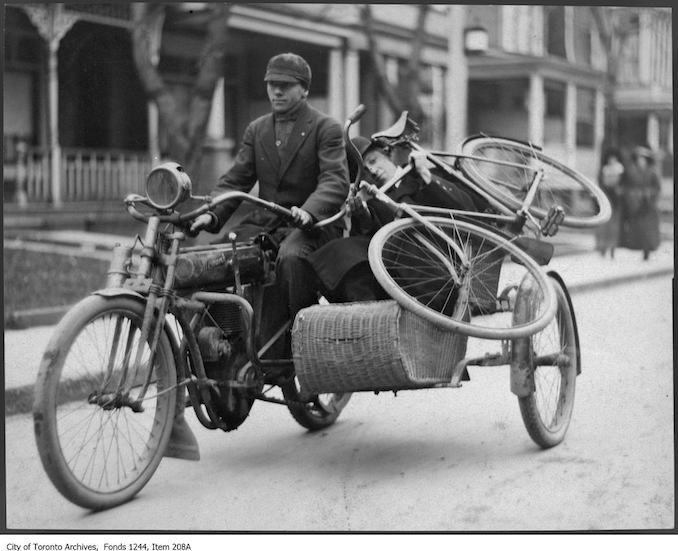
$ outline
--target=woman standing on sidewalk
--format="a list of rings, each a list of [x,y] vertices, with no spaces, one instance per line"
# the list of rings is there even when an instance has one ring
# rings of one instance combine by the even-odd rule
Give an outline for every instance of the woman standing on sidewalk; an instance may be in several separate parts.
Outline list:
[[[605,153],[599,174],[599,184],[602,190],[606,195],[611,205],[611,216],[608,222],[599,227],[596,233],[596,248],[603,257],[609,249],[611,259],[614,258],[615,247],[618,246],[620,230],[620,182],[624,171],[624,167],[621,162],[619,152],[615,149],[610,149]]]
[[[643,260],[648,260],[650,252],[656,250],[660,243],[658,200],[661,188],[658,176],[654,169],[654,161],[651,150],[644,147],[636,147],[633,152],[632,163],[623,174],[620,183],[622,198],[622,216],[620,246],[635,250],[643,250]]]

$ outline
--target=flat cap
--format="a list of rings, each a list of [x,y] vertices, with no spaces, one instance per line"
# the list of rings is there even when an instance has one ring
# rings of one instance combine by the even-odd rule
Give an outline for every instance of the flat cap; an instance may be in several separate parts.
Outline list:
[[[264,79],[265,82],[273,81],[288,82],[300,82],[307,90],[311,82],[311,69],[307,62],[299,55],[292,53],[283,53],[272,57],[268,62]]]

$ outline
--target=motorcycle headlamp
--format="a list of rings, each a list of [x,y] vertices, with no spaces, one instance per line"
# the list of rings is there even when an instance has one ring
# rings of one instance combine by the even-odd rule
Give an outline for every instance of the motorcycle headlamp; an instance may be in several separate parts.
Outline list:
[[[191,189],[191,182],[189,177],[180,165],[174,162],[167,162],[154,167],[150,172],[146,181],[146,194],[150,203],[155,207],[161,209],[170,209],[182,201],[190,195]]]

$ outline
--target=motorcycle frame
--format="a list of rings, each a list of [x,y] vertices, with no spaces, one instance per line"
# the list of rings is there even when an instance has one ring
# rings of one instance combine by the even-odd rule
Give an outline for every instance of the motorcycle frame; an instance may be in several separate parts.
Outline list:
[[[100,296],[109,297],[123,295],[131,296],[144,303],[144,316],[140,336],[151,342],[149,362],[153,362],[160,334],[164,331],[172,336],[170,340],[173,346],[177,373],[177,389],[181,399],[185,401],[181,387],[186,387],[190,404],[201,424],[207,428],[227,430],[217,411],[209,388],[227,387],[243,389],[252,393],[252,398],[283,404],[288,402],[261,395],[264,384],[280,386],[295,376],[292,359],[262,359],[261,357],[272,344],[283,335],[290,323],[283,325],[259,351],[256,347],[263,307],[262,298],[264,287],[271,284],[265,281],[240,283],[237,246],[234,242],[232,260],[236,284],[226,286],[230,291],[186,290],[186,296],[174,289],[175,273],[181,242],[186,239],[186,233],[179,231],[166,232],[160,229],[160,219],[152,215],[148,220],[146,231],[139,254],[138,270],[129,272],[131,247],[121,247],[113,252],[107,287],[97,292]],[[239,369],[235,380],[217,381],[208,377],[196,335],[199,327],[210,306],[217,303],[232,304],[238,307],[247,359],[247,363]],[[168,315],[174,316],[181,331],[180,341],[168,325]],[[151,377],[150,371],[137,403],[142,402]],[[252,289],[254,306],[245,297],[245,289]],[[268,265],[264,270],[271,272]]]

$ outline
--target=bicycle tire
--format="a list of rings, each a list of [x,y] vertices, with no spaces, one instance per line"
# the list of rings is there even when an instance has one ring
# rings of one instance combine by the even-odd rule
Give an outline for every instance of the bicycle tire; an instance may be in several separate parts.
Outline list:
[[[372,237],[368,251],[369,262],[375,277],[387,293],[404,308],[444,329],[458,332],[463,335],[496,340],[528,336],[544,328],[555,315],[557,305],[554,292],[543,271],[530,256],[507,239],[494,232],[471,223],[446,218],[426,217],[426,225],[412,218],[399,219],[384,226]],[[511,319],[511,289],[516,288],[526,273],[531,275],[546,297],[543,306],[533,317],[516,326]],[[430,225],[438,231],[442,231],[456,243],[456,250],[434,232]],[[497,296],[500,285],[507,296],[504,302]],[[461,278],[455,283],[451,274],[453,268]],[[468,258],[460,258],[459,249]]]
[[[573,409],[579,361],[578,339],[576,322],[572,308],[562,284],[554,279],[554,285],[558,303],[558,307],[555,317],[546,328],[526,339],[518,339],[512,343],[512,362],[526,363],[533,374],[533,390],[525,396],[518,397],[521,416],[527,431],[533,441],[543,449],[547,449],[562,443],[569,426]],[[515,313],[518,320],[541,299],[532,293],[527,301],[525,310],[517,308]]]
[[[36,384],[33,411],[36,442],[43,466],[49,478],[62,495],[79,506],[94,510],[107,509],[128,501],[144,487],[159,465],[170,436],[176,405],[176,379],[172,347],[166,334],[160,334],[154,364],[155,375],[142,403],[144,411],[135,411],[115,392],[125,380],[130,386],[130,396],[134,397],[147,373],[148,342],[144,347],[139,370],[126,379],[124,365],[134,364],[144,312],[144,305],[128,297],[106,298],[94,295],[82,300],[70,310],[58,325],[43,357]]]
[[[332,393],[316,395],[306,402],[301,402],[298,384],[296,377],[281,387],[283,395],[287,403],[288,410],[297,423],[310,431],[317,431],[332,425],[337,419],[341,412],[347,404],[351,397],[352,393]]]
[[[461,146],[461,155],[456,163],[465,176],[482,187],[498,201],[510,209],[516,210],[521,207],[531,183],[535,169],[543,169],[544,174],[529,210],[534,217],[540,220],[544,218],[551,207],[560,206],[565,213],[561,226],[580,228],[590,228],[598,226],[610,219],[611,209],[609,201],[598,185],[577,171],[568,167],[527,143],[504,138],[476,136],[467,139]],[[510,162],[524,165],[526,169],[493,163],[492,160]],[[488,161],[478,160],[486,157]]]

